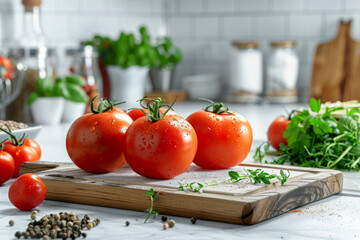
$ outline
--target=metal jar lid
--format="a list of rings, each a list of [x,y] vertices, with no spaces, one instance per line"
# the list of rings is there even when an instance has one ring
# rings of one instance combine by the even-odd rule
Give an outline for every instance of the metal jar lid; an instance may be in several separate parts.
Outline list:
[[[232,45],[240,48],[258,48],[260,45],[260,43],[255,41],[244,42],[236,41],[232,43]]]
[[[296,46],[296,42],[294,41],[286,40],[288,41],[274,41],[270,42],[270,46],[273,47],[292,47]]]
[[[9,51],[9,56],[13,56],[30,57],[36,57],[40,55],[38,54],[45,54],[50,57],[56,55],[56,49],[54,48],[44,48],[46,47],[40,48],[26,48],[21,47],[17,48],[10,48]]]

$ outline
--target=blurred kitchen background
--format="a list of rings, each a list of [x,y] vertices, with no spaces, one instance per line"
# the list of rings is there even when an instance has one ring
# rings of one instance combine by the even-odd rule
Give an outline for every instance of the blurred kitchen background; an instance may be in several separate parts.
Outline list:
[[[139,26],[145,26],[153,42],[159,36],[169,36],[182,53],[181,62],[175,67],[173,87],[167,90],[181,91],[196,88],[196,81],[204,88],[209,85],[221,88],[221,92],[216,94],[215,98],[223,101],[256,102],[266,101],[265,87],[271,87],[268,72],[272,61],[282,61],[270,58],[275,52],[277,47],[290,49],[290,56],[293,65],[289,69],[294,87],[297,91],[293,95],[299,98],[288,98],[289,102],[308,102],[315,49],[319,43],[329,41],[335,37],[338,31],[340,20],[352,20],[351,34],[354,39],[360,39],[360,1],[356,0],[150,0],[41,0],[41,25],[47,46],[56,49],[56,75],[63,76],[69,73],[69,57],[66,53],[68,49],[79,47],[81,41],[90,40],[96,34],[118,39],[120,32],[131,32],[138,36]],[[0,0],[0,48],[6,51],[23,35],[24,7],[20,0]],[[251,76],[251,72],[260,72],[255,80],[245,80],[245,85],[253,86],[254,92],[260,99],[246,96],[246,86],[241,90],[244,78],[239,86],[231,82],[233,77],[231,71],[238,77]],[[246,49],[260,54],[260,60],[247,56]],[[232,92],[237,86],[239,91],[238,98],[231,98]],[[243,68],[245,72],[250,69],[250,73],[239,73],[232,69]],[[152,92],[152,86],[147,79],[146,92]],[[192,98],[203,97],[195,94]],[[287,68],[284,63],[280,68]],[[186,81],[191,85],[186,87]]]

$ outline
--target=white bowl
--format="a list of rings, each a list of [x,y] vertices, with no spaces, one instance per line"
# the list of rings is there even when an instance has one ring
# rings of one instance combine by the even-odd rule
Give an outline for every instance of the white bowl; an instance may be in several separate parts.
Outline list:
[[[22,137],[24,133],[27,138],[35,139],[41,130],[42,126],[40,125],[29,125],[28,123],[28,128],[19,129],[15,130],[12,130],[12,133],[18,138]],[[4,132],[1,131],[0,134],[0,142],[6,140],[6,139],[10,139],[9,135]]]
[[[221,88],[221,84],[218,79],[218,76],[215,74],[200,74],[202,75],[197,75],[185,77],[182,82],[182,88],[188,92],[188,95],[190,99],[206,98],[211,100],[214,99],[218,98]]]

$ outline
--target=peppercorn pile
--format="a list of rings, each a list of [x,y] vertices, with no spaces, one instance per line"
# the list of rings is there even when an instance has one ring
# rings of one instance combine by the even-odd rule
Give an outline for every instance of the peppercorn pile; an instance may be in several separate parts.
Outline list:
[[[91,221],[89,216],[86,214],[81,220],[80,216],[79,216],[72,212],[63,212],[47,215],[43,217],[38,221],[36,220],[37,216],[37,212],[33,211],[31,215],[32,221],[28,225],[26,231],[22,232],[19,231],[15,233],[15,237],[20,238],[23,236],[25,239],[30,238],[36,238],[46,240],[50,238],[53,239],[59,238],[64,239],[75,239],[79,237],[86,238],[86,233],[81,231],[86,228],[89,230],[99,224],[100,220]]]

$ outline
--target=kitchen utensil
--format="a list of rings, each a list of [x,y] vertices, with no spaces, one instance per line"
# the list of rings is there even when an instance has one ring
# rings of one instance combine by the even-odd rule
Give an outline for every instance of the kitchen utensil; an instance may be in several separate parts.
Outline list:
[[[345,70],[344,66],[345,56],[347,37],[347,32],[350,24],[343,21],[341,21],[339,25],[339,29],[337,35],[334,39],[329,42],[319,44],[316,49],[313,64],[313,68],[311,84],[310,89],[310,96],[317,99],[321,99],[322,102],[334,102],[342,99],[343,91],[342,92],[345,76]]]
[[[73,164],[69,163],[28,162],[21,165],[20,174],[29,173],[35,173],[43,180],[47,190],[46,199],[134,210],[142,212],[150,206],[149,197],[144,194],[152,188],[160,194],[154,202],[155,208],[159,208],[161,214],[165,214],[240,224],[254,224],[274,217],[304,205],[340,192],[343,185],[343,175],[340,171],[289,166],[248,163],[230,169],[234,171],[240,171],[244,168],[256,169],[260,168],[269,173],[279,173],[280,169],[289,169],[291,176],[283,186],[278,181],[269,185],[245,183],[230,184],[222,184],[205,188],[203,193],[184,192],[178,189],[178,182],[187,183],[196,182],[209,183],[213,180],[217,181],[228,177],[228,170],[205,170],[193,165],[183,174],[173,179],[167,180],[157,180],[141,177],[135,173],[126,165],[113,172],[105,174],[93,174],[82,171]]]
[[[351,35],[351,21],[348,22],[346,34],[347,40],[347,46],[345,58],[345,65],[346,76],[344,86],[343,101],[348,101],[356,99],[360,101],[360,71],[359,73],[360,65],[360,42],[354,40]]]

